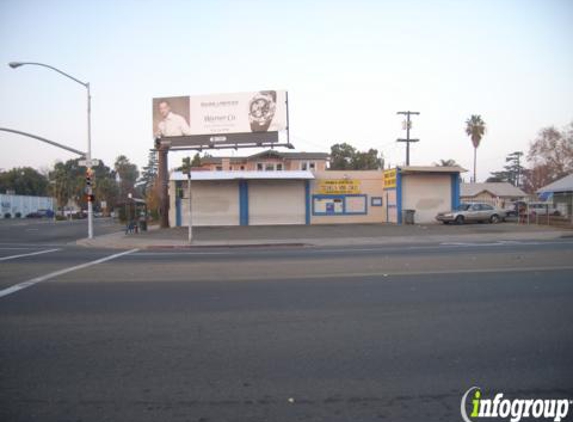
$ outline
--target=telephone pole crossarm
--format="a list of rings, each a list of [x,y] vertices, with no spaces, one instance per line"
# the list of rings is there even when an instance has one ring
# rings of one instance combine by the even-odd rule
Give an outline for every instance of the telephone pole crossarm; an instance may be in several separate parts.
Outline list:
[[[406,138],[397,139],[397,142],[406,142],[406,166],[410,165],[410,143],[415,142],[419,142],[419,139],[410,139],[411,119],[411,115],[419,115],[421,112],[406,111],[397,112],[398,115],[406,115],[405,129],[406,131]]]

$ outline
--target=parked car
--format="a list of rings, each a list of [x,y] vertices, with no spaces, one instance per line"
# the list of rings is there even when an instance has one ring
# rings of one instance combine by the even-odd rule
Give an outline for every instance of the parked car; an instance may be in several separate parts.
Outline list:
[[[502,209],[496,208],[489,204],[485,203],[463,203],[455,209],[448,212],[441,212],[436,217],[437,220],[446,224],[452,223],[461,224],[468,222],[489,222],[494,224],[504,220],[506,216],[506,212]]]
[[[30,213],[26,215],[26,218],[52,218],[54,217],[54,213],[52,210],[42,209],[37,210],[37,211]]]
[[[547,202],[531,202],[527,203],[521,201],[516,204],[516,209],[519,213],[523,215],[527,215],[528,213],[532,216],[540,215],[543,216],[560,216],[561,212],[552,204]]]

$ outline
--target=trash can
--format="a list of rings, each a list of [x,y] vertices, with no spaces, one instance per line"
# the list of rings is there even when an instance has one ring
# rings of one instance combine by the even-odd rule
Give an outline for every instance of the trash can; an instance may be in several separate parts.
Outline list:
[[[147,221],[144,219],[143,219],[139,221],[139,225],[140,231],[147,231]]]
[[[415,210],[409,209],[407,209],[403,211],[403,216],[404,224],[408,224],[411,225],[415,224]]]

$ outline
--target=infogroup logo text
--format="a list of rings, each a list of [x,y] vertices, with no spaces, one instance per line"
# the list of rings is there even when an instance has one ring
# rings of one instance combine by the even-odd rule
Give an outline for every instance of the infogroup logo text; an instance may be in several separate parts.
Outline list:
[[[518,422],[524,419],[530,418],[551,420],[555,422],[560,422],[568,415],[570,407],[573,403],[571,399],[504,399],[504,393],[497,393],[493,395],[493,399],[487,399],[482,397],[482,393],[480,387],[474,386],[467,390],[462,398],[460,410],[462,417],[465,422],[472,422],[476,421],[480,418],[493,418],[508,419],[512,422]],[[467,409],[468,399],[471,399],[470,414],[468,415]]]

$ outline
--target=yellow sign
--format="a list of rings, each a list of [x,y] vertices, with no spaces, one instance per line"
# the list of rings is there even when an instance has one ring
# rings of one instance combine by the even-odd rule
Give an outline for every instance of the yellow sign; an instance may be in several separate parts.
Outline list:
[[[396,188],[396,169],[390,169],[384,171],[384,187],[385,189],[390,188]]]
[[[338,179],[333,179],[331,180],[320,180],[318,183],[318,194],[360,194],[360,180]]]

